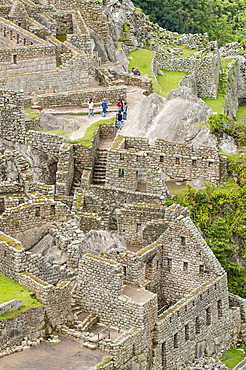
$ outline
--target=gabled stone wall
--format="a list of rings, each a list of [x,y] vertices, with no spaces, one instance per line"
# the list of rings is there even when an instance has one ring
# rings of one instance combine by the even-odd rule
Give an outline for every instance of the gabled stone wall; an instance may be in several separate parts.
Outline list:
[[[228,305],[227,284],[226,274],[219,277],[212,279],[195,290],[183,300],[179,301],[159,316],[156,327],[157,332],[156,339],[159,345],[154,349],[155,357],[155,364],[152,369],[159,369],[164,366],[167,370],[175,369],[179,369],[184,363],[188,363],[199,357],[208,356],[218,356],[229,347],[230,334],[227,327],[230,327],[231,318]]]

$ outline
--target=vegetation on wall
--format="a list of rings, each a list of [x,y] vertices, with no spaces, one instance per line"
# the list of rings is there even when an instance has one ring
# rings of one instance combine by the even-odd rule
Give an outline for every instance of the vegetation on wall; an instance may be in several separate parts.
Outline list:
[[[134,4],[142,9],[147,14],[150,16],[150,20],[157,23],[163,28],[180,33],[203,33],[207,32],[212,40],[217,40],[220,46],[228,42],[239,41],[244,41],[246,30],[246,0],[177,0],[173,1],[165,0],[133,0]]]

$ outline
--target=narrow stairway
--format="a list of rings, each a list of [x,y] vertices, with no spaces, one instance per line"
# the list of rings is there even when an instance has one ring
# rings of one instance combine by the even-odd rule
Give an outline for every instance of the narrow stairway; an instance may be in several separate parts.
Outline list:
[[[103,186],[105,184],[106,168],[107,161],[108,151],[107,149],[97,149],[96,157],[94,165],[93,178],[92,182],[95,184]]]

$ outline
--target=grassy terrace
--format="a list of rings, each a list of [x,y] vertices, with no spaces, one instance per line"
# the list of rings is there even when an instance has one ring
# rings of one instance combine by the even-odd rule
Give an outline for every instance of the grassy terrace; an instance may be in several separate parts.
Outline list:
[[[235,366],[245,358],[245,352],[242,350],[241,350],[234,348],[230,348],[227,352],[226,351],[220,359],[228,368],[232,370]]]
[[[14,319],[17,315],[30,309],[38,307],[42,305],[38,300],[30,296],[31,291],[19,284],[13,280],[0,274],[0,304],[14,299],[18,299],[22,301],[22,307],[18,310],[12,311],[8,311],[1,315],[0,316],[0,320],[9,319]]]
[[[225,98],[223,94],[218,94],[218,95],[217,99],[205,99],[207,98],[202,99],[214,112],[221,113],[225,103]]]
[[[166,98],[167,93],[172,89],[178,88],[178,83],[182,77],[186,76],[187,73],[172,71],[164,70],[165,76],[157,76],[157,80],[152,76],[151,65],[152,60],[154,55],[154,51],[152,51],[145,49],[138,49],[129,53],[128,56],[132,58],[129,64],[129,71],[134,67],[134,68],[138,67],[140,71],[142,76],[147,75],[152,81],[154,91],[160,95]],[[195,51],[189,50],[193,53]]]

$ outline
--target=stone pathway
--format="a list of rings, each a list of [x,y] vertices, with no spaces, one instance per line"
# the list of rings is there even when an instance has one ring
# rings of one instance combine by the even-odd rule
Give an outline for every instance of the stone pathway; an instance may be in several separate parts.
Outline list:
[[[15,353],[0,359],[0,370],[89,370],[103,361],[105,358],[110,357],[109,354],[99,350],[92,350],[85,348],[80,344],[74,340],[63,336],[59,336],[62,342],[58,343],[42,342],[39,345],[31,347],[21,352]]]
[[[109,105],[108,113],[106,117],[102,117],[100,113],[96,113],[94,117],[91,116],[90,119],[87,115],[75,115],[72,113],[85,112],[87,112],[87,108],[77,107],[67,107],[47,108],[43,109],[43,112],[52,113],[60,113],[56,117],[60,120],[66,120],[70,122],[75,122],[79,127],[79,129],[75,131],[65,133],[64,135],[69,137],[72,141],[83,137],[87,128],[93,123],[103,119],[107,119],[111,118],[116,117],[117,109],[116,105]],[[145,97],[143,94],[144,90],[138,87],[128,86],[127,89],[127,101],[126,99],[130,111]],[[95,110],[96,112],[101,110],[100,105],[96,105]],[[125,127],[131,124],[127,119],[124,123]],[[73,114],[70,115],[67,113],[71,113]]]

